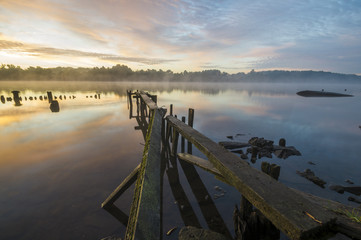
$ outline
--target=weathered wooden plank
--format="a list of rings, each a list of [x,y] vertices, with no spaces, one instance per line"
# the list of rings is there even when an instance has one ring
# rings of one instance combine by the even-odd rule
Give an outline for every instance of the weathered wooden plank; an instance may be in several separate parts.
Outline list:
[[[337,218],[336,223],[335,230],[348,236],[357,239],[361,239],[361,224],[354,221],[349,217],[347,216],[347,212],[354,212],[359,215],[361,214],[361,209],[350,206],[345,205],[341,203],[326,199],[291,188],[291,189],[310,201],[314,204],[323,209],[331,214],[335,215]]]
[[[193,155],[192,154],[184,153],[178,153],[177,155],[179,159],[183,160],[199,167],[209,172],[218,176],[223,177],[223,175],[221,174],[217,168],[215,168],[213,164],[209,161]]]
[[[160,109],[156,109],[150,120],[147,134],[146,143],[144,148],[143,157],[134,193],[128,224],[126,231],[125,239],[161,239],[161,192],[162,181],[161,172],[161,129],[164,112]]]
[[[168,116],[167,120],[177,131],[191,142],[202,152],[203,152],[223,176],[227,176],[227,180],[237,189],[277,227],[292,239],[305,239],[321,230],[334,224],[335,220],[334,216],[322,210],[300,195],[291,190],[283,184],[275,180],[271,177],[250,166],[238,157],[200,133],[172,116]],[[318,220],[322,222],[321,224],[308,216],[306,212],[312,215]]]
[[[101,206],[102,208],[106,208],[109,205],[113,204],[120,196],[123,193],[136,181],[140,167],[140,163],[131,173],[131,174],[126,177],[123,181],[108,197],[102,204]]]
[[[157,104],[145,93],[141,91],[139,94],[141,98],[142,98],[145,103],[149,108],[151,110],[157,109]]]

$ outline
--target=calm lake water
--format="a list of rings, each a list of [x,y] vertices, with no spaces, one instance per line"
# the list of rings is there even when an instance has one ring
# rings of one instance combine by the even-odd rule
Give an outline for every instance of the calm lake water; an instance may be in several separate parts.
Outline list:
[[[227,136],[234,136],[235,141],[247,142],[251,137],[262,137],[277,142],[281,138],[285,138],[288,146],[295,146],[303,156],[293,156],[286,159],[272,158],[262,158],[250,164],[259,170],[262,160],[281,165],[280,181],[289,186],[323,197],[354,206],[358,205],[348,201],[349,193],[340,194],[330,190],[329,185],[349,185],[345,180],[352,180],[357,186],[361,185],[361,128],[361,84],[344,84],[228,83],[110,83],[76,82],[0,82],[0,96],[13,97],[11,91],[18,90],[23,99],[19,107],[13,102],[0,103],[0,239],[100,239],[111,235],[124,236],[125,226],[99,206],[124,178],[141,162],[144,141],[142,132],[134,129],[137,124],[136,119],[129,119],[126,94],[127,89],[142,89],[158,96],[158,106],[164,106],[169,109],[169,104],[173,104],[175,113],[178,117],[187,116],[188,108],[195,108],[194,128],[215,141],[228,141]],[[233,236],[232,214],[234,205],[239,204],[241,195],[233,188],[215,179],[213,175],[197,168],[202,184],[200,191],[212,199],[211,211],[218,213]],[[164,233],[175,226],[179,228],[169,237],[164,235],[164,239],[174,239],[184,224],[181,212],[166,173],[164,177],[163,222]],[[198,203],[197,197],[181,167],[179,167],[179,184],[191,205],[195,220],[204,228],[208,228],[207,206]],[[312,98],[300,97],[295,93],[304,89],[332,91],[353,94],[355,97],[335,98]],[[327,182],[323,189],[295,173],[303,170],[310,168],[319,177]],[[119,209],[128,215],[134,188],[130,188],[115,203]],[[38,99],[45,95],[48,90],[58,97],[60,112],[51,112],[48,101]],[[219,192],[215,185],[226,191],[224,197],[214,198]],[[200,152],[194,151],[194,155],[203,156]]]

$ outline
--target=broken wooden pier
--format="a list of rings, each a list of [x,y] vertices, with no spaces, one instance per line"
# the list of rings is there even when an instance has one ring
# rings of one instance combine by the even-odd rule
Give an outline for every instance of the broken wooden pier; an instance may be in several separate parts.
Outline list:
[[[165,117],[166,110],[157,106],[157,97],[141,91],[132,92],[128,90],[127,94],[130,111],[130,118],[135,117],[146,141],[141,163],[110,195],[102,204],[102,208],[107,210],[127,225],[125,239],[162,239],[162,197],[163,175],[167,173],[171,186],[178,186],[178,190],[171,191],[188,207],[187,198],[177,182],[176,160],[177,156],[185,172],[192,172],[197,175],[193,165],[212,173],[220,180],[236,188],[241,194],[279,229],[291,239],[302,239],[327,238],[329,232],[340,232],[361,239],[361,227],[355,223],[335,212],[333,208],[342,208],[349,209],[347,206],[300,192],[286,186],[270,176],[252,167],[238,157],[193,128],[194,110],[190,108],[187,125],[184,117],[180,120],[173,116],[173,106],[169,115]],[[118,209],[114,211],[114,202],[133,182],[136,182],[129,218]],[[186,216],[182,219],[187,224],[199,226],[198,219]],[[192,145],[202,152],[208,160],[192,155]],[[226,227],[221,224],[222,234],[231,237]],[[133,117],[133,99],[136,99],[136,108],[137,114]],[[181,153],[178,153],[178,137],[181,137]],[[185,153],[185,140],[188,140],[187,153]],[[206,219],[208,214],[206,210],[201,209]],[[219,214],[216,208],[211,211],[215,215]],[[329,208],[321,204],[328,203]],[[212,229],[211,222],[207,225]],[[195,189],[194,193],[197,199],[197,193]]]

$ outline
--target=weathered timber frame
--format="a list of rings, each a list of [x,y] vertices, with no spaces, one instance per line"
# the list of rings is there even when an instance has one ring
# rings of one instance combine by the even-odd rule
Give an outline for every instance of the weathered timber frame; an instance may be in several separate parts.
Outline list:
[[[207,156],[210,162],[238,191],[257,208],[279,229],[292,239],[305,239],[325,228],[331,227],[335,222],[335,216],[314,207],[314,204],[271,177],[253,168],[246,163],[242,161],[235,155],[176,118],[168,115],[166,119],[168,124]],[[308,217],[305,212],[309,213],[323,223],[321,224]]]

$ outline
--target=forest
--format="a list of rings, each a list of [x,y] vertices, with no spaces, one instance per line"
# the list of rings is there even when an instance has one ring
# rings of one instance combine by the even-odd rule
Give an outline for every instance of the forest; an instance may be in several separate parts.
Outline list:
[[[241,72],[235,74],[231,74],[217,70],[206,70],[194,72],[183,71],[179,73],[175,73],[170,70],[165,71],[152,69],[134,71],[127,66],[118,64],[114,66],[110,67],[76,68],[66,67],[45,68],[39,67],[29,67],[25,69],[11,64],[0,64],[0,81],[81,81],[102,81],[106,82],[113,81],[135,81],[144,82],[148,81],[191,82],[282,82],[305,81],[322,81],[333,82],[331,81],[357,82],[361,83],[361,76],[353,74],[346,74],[318,71],[285,71],[281,70],[263,71],[257,71],[253,70],[247,73]]]

